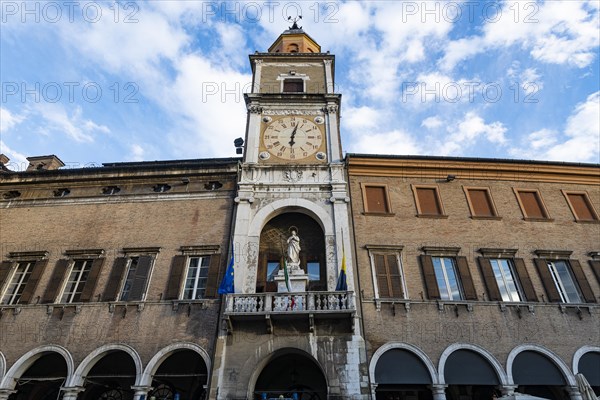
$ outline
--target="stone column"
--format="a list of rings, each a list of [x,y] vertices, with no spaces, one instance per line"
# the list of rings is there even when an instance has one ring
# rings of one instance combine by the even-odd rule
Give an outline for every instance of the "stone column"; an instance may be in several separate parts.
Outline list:
[[[85,388],[80,386],[75,386],[77,387],[62,387],[61,390],[63,394],[63,400],[77,400],[79,393],[85,391]]]
[[[373,400],[376,399],[376,389],[378,385],[377,383],[371,383],[371,395]]]
[[[15,391],[17,390],[5,389],[0,389],[0,400],[7,400],[10,395],[17,392]]]
[[[430,386],[433,396],[433,400],[446,400],[446,396],[445,391],[447,385],[439,384],[434,384]]]
[[[578,386],[567,386],[565,388],[568,393],[571,400],[583,400],[583,398],[581,393],[579,390]]]
[[[502,385],[504,386],[500,386],[499,388],[501,392],[502,396],[509,396],[514,395],[515,390],[519,387],[516,385]]]
[[[148,386],[134,386],[130,387],[134,390],[134,400],[148,400],[148,392],[152,390],[152,387]]]

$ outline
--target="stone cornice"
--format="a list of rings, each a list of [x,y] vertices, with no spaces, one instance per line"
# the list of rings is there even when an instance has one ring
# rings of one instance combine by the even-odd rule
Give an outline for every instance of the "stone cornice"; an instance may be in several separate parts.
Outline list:
[[[593,164],[578,164],[539,162],[485,159],[451,159],[419,157],[402,158],[391,156],[387,158],[380,156],[373,157],[349,155],[347,159],[348,171],[351,176],[406,177],[444,179],[449,175],[454,175],[457,181],[462,179],[477,180],[524,181],[560,183],[574,183],[596,185],[600,186],[600,166]]]

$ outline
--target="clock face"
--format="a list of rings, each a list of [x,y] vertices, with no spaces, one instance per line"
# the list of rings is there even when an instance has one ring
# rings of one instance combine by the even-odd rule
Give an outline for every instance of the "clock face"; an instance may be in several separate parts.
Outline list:
[[[319,117],[313,119],[303,116],[287,116],[269,122],[263,132],[263,144],[266,150],[272,155],[281,159],[288,160],[302,160],[313,156],[321,149],[324,139],[324,135],[320,126],[323,122],[323,119]]]

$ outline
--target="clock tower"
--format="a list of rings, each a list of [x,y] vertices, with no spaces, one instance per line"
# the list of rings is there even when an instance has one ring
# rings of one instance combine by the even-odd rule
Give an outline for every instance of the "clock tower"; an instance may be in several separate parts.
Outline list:
[[[253,77],[252,90],[244,96],[248,110],[243,161],[240,166],[233,238],[235,293],[225,296],[223,328],[217,348],[212,388],[219,388],[215,398],[277,398],[282,395],[287,398],[298,392],[300,398],[361,398],[368,393],[368,385],[360,379],[367,376],[364,346],[355,298],[354,262],[350,222],[349,193],[341,147],[339,126],[341,95],[334,92],[334,55],[321,52],[321,46],[294,22],[293,26],[281,34],[267,52],[250,54]]]

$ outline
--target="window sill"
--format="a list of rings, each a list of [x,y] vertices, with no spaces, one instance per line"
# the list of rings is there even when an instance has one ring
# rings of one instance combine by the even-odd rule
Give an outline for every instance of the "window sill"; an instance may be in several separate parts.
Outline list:
[[[502,217],[496,216],[471,216],[470,218],[474,220],[502,220]]]
[[[524,221],[533,222],[554,222],[554,219],[552,218],[534,218],[524,217],[523,219]]]
[[[588,224],[600,224],[600,220],[579,220],[577,219],[573,221],[577,223]]]
[[[416,217],[421,218],[440,219],[447,219],[448,217],[448,215],[442,214],[416,214]]]
[[[366,216],[373,216],[390,217],[394,217],[395,215],[395,213],[389,213],[371,212],[363,212],[362,214]]]

